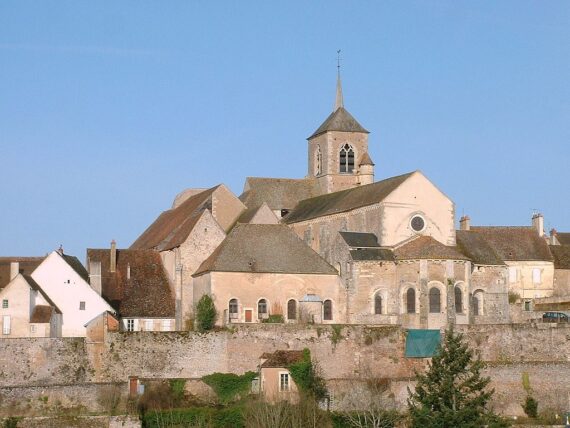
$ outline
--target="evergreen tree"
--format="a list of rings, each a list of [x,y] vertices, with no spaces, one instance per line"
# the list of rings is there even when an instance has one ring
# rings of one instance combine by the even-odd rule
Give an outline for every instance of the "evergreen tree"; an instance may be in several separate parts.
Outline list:
[[[410,396],[408,403],[412,427],[431,428],[479,428],[484,426],[497,427],[509,426],[507,422],[488,411],[486,407],[494,391],[487,388],[491,378],[481,376],[481,371],[484,367],[484,363],[480,360],[479,356],[475,359],[472,351],[464,341],[461,334],[456,334],[451,327],[446,333],[443,344],[439,347],[438,352],[428,365],[428,370],[422,374],[416,373],[417,385],[414,394],[409,390]]]
[[[217,317],[217,313],[214,302],[210,296],[205,294],[199,299],[196,309],[196,326],[198,331],[202,332],[210,330],[214,327]]]

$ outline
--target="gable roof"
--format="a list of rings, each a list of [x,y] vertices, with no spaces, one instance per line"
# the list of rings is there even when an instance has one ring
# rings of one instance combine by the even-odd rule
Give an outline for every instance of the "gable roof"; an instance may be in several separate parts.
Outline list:
[[[320,126],[308,139],[311,139],[319,135],[329,131],[355,132],[370,133],[358,123],[358,122],[345,108],[341,106],[331,113]]]
[[[289,224],[312,219],[323,216],[335,214],[374,204],[379,203],[383,200],[411,176],[415,172],[411,172],[403,175],[393,177],[373,183],[337,192],[326,194],[301,201],[284,219],[285,223]]]
[[[556,235],[556,237],[558,241],[561,245],[570,245],[570,233],[561,232],[557,232]]]
[[[4,288],[11,280],[10,276],[11,264],[13,262],[19,262],[19,273],[26,275],[31,274],[41,263],[46,257],[0,257],[0,289]]]
[[[210,271],[235,272],[295,273],[337,275],[337,271],[307,245],[288,227],[284,225],[258,224],[237,224],[216,250],[202,263],[193,276],[197,276]]]
[[[178,246],[184,242],[196,224],[200,217],[201,212],[206,209],[212,210],[212,202],[211,197],[213,193],[219,186],[218,186],[196,194],[187,199],[177,207],[163,212],[139,237],[131,246],[130,249],[148,249],[169,250]]]
[[[570,245],[552,245],[549,247],[554,259],[554,265],[555,269],[570,269]]]
[[[55,312],[60,314],[62,313],[61,311],[39,285],[30,275],[22,275],[30,287],[34,290],[40,293],[44,299],[50,306],[54,308]]]
[[[101,262],[101,294],[122,317],[140,317],[173,318],[175,314],[174,297],[159,253],[154,250],[144,250],[120,249],[116,250],[116,267],[115,272],[110,272],[110,249],[87,249],[87,255],[89,262]]]
[[[552,261],[553,259],[545,239],[541,238],[533,227],[505,226],[480,226],[474,227],[470,229],[482,235],[486,241],[503,261]]]
[[[288,368],[292,364],[300,362],[304,360],[304,351],[278,350],[271,354],[264,353],[260,358],[267,358],[267,360],[259,367],[264,368]]]
[[[494,249],[489,244],[485,239],[483,235],[471,230],[456,230],[456,240],[458,249],[475,263],[482,265],[504,265],[504,262]]]
[[[346,232],[340,231],[339,233],[343,239],[349,247],[360,248],[368,248],[379,247],[378,241],[376,235],[372,233],[350,232]]]
[[[244,211],[237,221],[239,223],[269,224],[279,224],[279,219],[265,202],[260,206],[249,209],[249,208]],[[271,220],[270,222],[266,221],[261,221],[264,216],[268,216]]]
[[[274,210],[283,209],[293,209],[301,200],[310,198],[319,194],[317,181],[313,178],[299,179],[270,178],[252,177],[246,179],[246,189],[239,198],[249,209],[256,209],[266,202],[270,209]]]
[[[397,260],[415,260],[420,259],[443,260],[469,260],[469,258],[460,252],[456,247],[444,245],[430,236],[418,236],[418,237],[395,249],[394,253]]]

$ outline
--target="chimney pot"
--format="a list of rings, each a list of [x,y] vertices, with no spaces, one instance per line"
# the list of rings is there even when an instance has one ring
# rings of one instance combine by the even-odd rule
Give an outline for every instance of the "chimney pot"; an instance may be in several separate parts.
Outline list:
[[[110,255],[110,272],[115,272],[116,270],[116,242],[114,239],[111,242]]]

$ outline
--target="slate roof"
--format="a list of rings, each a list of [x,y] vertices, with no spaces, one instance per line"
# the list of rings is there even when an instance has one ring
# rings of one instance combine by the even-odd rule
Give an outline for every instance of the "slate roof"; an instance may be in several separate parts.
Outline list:
[[[549,247],[554,259],[554,265],[555,269],[570,269],[570,245],[552,245]]]
[[[283,220],[289,224],[304,221],[323,216],[335,214],[374,204],[379,203],[411,176],[414,172],[405,174],[369,184],[337,192],[326,194],[301,201]]]
[[[502,226],[490,226],[478,227],[471,227],[471,230],[481,234],[488,243],[503,261],[552,261],[553,259],[545,239],[541,238],[533,227]]]
[[[419,259],[442,260],[469,260],[469,258],[459,251],[456,247],[444,245],[430,236],[420,236],[394,250],[395,256],[397,260],[415,260]]]
[[[0,289],[4,288],[10,281],[10,266],[11,262],[19,262],[19,273],[26,275],[30,275],[45,258],[46,257],[0,257]]]
[[[265,201],[271,210],[286,209],[293,209],[301,200],[311,198],[318,194],[318,183],[314,178],[300,179],[267,178],[253,177],[248,177],[247,182],[249,189],[241,194],[239,198],[250,211],[252,209],[257,210]]]
[[[48,305],[35,305],[34,309],[30,318],[30,323],[49,323],[53,312],[53,308]]]
[[[372,160],[368,152],[365,152],[360,159],[358,163],[359,166],[364,165],[370,165],[374,166],[375,165]]]
[[[561,245],[570,245],[570,233],[558,232],[556,233],[556,237]]]
[[[395,261],[395,257],[393,252],[391,249],[383,248],[371,248],[367,249],[350,250],[350,255],[353,261]]]
[[[83,265],[77,257],[58,253],[75,272],[83,279],[87,282],[89,282],[89,275],[87,271]]]
[[[210,271],[235,272],[295,273],[337,275],[337,271],[307,245],[288,227],[284,225],[258,224],[238,224],[212,254],[202,263],[193,276],[197,276]]]
[[[267,361],[261,364],[261,368],[288,368],[292,364],[300,362],[304,359],[303,351],[279,350],[271,354],[264,353],[261,358],[267,358]]]
[[[339,232],[339,233],[349,247],[362,248],[379,247],[378,241],[376,236],[372,233],[348,232],[343,232]]]
[[[458,249],[476,264],[485,265],[503,265],[505,264],[501,258],[485,239],[484,236],[474,231],[458,230],[456,232],[456,240]]]
[[[329,131],[357,132],[366,133],[370,133],[366,129],[362,127],[354,117],[343,107],[339,107],[332,113],[328,117],[312,135],[307,139],[311,139],[319,135]]]
[[[219,185],[190,197],[176,208],[165,211],[155,220],[131,246],[130,249],[157,249],[161,251],[169,250],[178,246],[184,242],[198,221],[203,210],[212,208],[212,204],[211,197],[213,193],[219,187]]]
[[[110,271],[110,249],[87,249],[87,260],[101,262],[101,281],[102,295],[122,317],[174,318],[175,312],[174,298],[159,252],[152,250],[117,249],[116,257],[116,269],[114,273]],[[128,266],[130,269],[130,280],[127,275]]]

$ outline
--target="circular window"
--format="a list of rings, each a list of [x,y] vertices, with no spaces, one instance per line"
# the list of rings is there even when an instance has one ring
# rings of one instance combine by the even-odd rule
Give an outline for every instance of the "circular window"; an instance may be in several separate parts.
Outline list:
[[[420,232],[424,230],[425,226],[425,221],[423,217],[419,215],[416,215],[411,218],[410,225],[412,229],[416,232]]]

